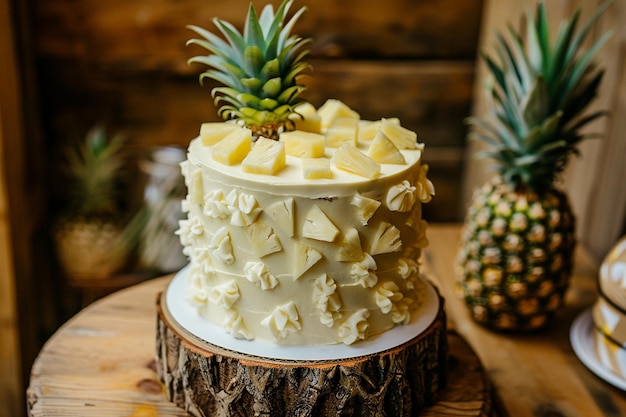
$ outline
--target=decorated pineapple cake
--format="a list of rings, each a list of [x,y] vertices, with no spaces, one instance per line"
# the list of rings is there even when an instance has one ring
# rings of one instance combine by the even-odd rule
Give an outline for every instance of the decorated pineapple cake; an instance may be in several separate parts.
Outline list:
[[[187,215],[178,232],[189,260],[187,299],[203,317],[236,338],[269,340],[276,343],[298,345],[351,344],[408,322],[419,312],[425,285],[419,274],[417,259],[426,243],[426,222],[421,219],[421,204],[430,200],[434,190],[421,159],[425,145],[418,143],[416,133],[402,126],[397,119],[362,120],[357,112],[338,100],[329,100],[317,109],[297,96],[305,87],[298,83],[298,75],[307,68],[300,50],[307,40],[287,35],[303,8],[283,27],[279,24],[291,3],[285,1],[274,17],[268,7],[258,20],[252,7],[242,37],[235,35],[226,22],[215,20],[232,45],[197,27],[191,28],[205,39],[192,41],[215,54],[191,59],[211,66],[202,76],[222,81],[226,86],[213,90],[225,122],[205,123],[189,146],[187,159],[182,166],[189,194],[182,205]],[[246,46],[242,52],[235,49],[239,44]]]
[[[446,381],[447,347],[443,301],[432,285],[421,277],[418,260],[427,240],[421,205],[430,201],[435,191],[422,161],[424,145],[418,142],[417,135],[392,117],[364,121],[352,107],[331,98],[317,108],[300,98],[308,39],[289,34],[304,7],[285,19],[293,0],[285,0],[276,11],[267,5],[259,17],[251,4],[242,35],[233,25],[215,18],[214,22],[226,40],[200,27],[191,27],[200,37],[189,42],[207,49],[211,54],[190,59],[209,67],[201,76],[221,83],[212,92],[224,122],[205,122],[189,145],[186,161],[181,164],[188,192],[182,206],[188,217],[180,222],[179,236],[190,264],[176,275],[159,301],[157,335],[157,367],[171,400],[195,415],[333,416],[348,415],[409,417],[433,402]]]
[[[181,222],[180,237],[190,261],[187,297],[201,315],[237,338],[270,340],[277,343],[309,345],[341,343],[350,344],[410,321],[412,314],[418,314],[425,283],[420,278],[417,260],[426,242],[425,232],[426,224],[421,218],[421,204],[431,199],[433,187],[426,177],[427,167],[421,164],[423,146],[418,144],[413,133],[390,121],[373,122],[384,127],[370,140],[358,140],[356,128],[344,129],[345,138],[338,139],[337,147],[327,146],[329,133],[296,131],[281,133],[279,141],[262,137],[253,142],[251,130],[236,124],[204,125],[205,134],[192,141],[183,170],[189,191],[183,206],[189,217]],[[335,106],[358,120],[356,114],[339,102],[325,104]]]

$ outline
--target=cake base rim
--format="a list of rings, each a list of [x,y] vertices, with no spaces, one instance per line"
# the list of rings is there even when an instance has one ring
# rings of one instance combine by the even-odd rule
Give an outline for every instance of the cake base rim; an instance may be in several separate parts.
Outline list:
[[[355,359],[383,353],[394,349],[412,341],[428,330],[437,319],[442,302],[440,295],[432,283],[422,277],[426,289],[422,305],[418,309],[419,315],[415,314],[408,324],[400,325],[367,339],[351,345],[340,344],[310,345],[305,346],[278,344],[270,341],[238,339],[227,333],[219,326],[201,317],[191,304],[180,301],[185,299],[188,265],[174,275],[161,296],[162,310],[166,310],[169,317],[179,328],[201,344],[206,344],[211,351],[215,349],[265,361],[321,362],[326,361],[334,362]]]

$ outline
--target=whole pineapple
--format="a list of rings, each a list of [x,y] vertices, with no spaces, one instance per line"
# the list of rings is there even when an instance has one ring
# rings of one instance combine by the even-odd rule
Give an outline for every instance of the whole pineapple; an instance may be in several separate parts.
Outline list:
[[[208,50],[210,55],[193,57],[188,61],[205,64],[211,68],[199,75],[201,83],[206,77],[212,79],[223,85],[212,90],[216,105],[220,105],[219,114],[225,120],[235,119],[252,130],[254,136],[276,139],[281,131],[290,129],[292,121],[289,117],[296,112],[296,107],[304,101],[298,96],[305,90],[305,86],[299,83],[299,77],[309,66],[303,59],[308,55],[308,50],[302,48],[311,40],[290,35],[291,30],[300,16],[306,11],[304,7],[298,10],[290,20],[286,21],[286,16],[294,0],[285,0],[274,13],[272,5],[265,6],[259,18],[251,2],[242,34],[229,22],[215,18],[213,22],[224,36],[227,42],[205,29],[195,26],[188,27],[205,39],[191,39],[187,43],[198,45]]]
[[[93,127],[78,145],[67,148],[65,154],[65,163],[62,168],[65,179],[63,205],[63,211],[57,220],[54,229],[54,236],[59,262],[68,277],[72,279],[105,278],[120,268],[126,261],[128,244],[124,228],[121,223],[122,179],[125,166],[124,139],[121,135],[108,136],[103,126]]]
[[[492,104],[489,119],[469,118],[469,123],[477,128],[469,136],[487,143],[491,148],[480,156],[495,159],[498,175],[476,191],[467,213],[458,260],[460,282],[466,302],[475,320],[492,328],[504,330],[532,330],[546,326],[563,301],[571,273],[575,243],[575,221],[567,197],[556,184],[571,155],[577,152],[577,144],[586,137],[580,132],[581,128],[604,113],[582,114],[597,93],[603,74],[595,65],[593,57],[609,35],[602,37],[585,50],[582,45],[592,26],[609,4],[604,2],[586,24],[576,31],[580,10],[561,25],[555,40],[551,45],[545,4],[538,2],[535,16],[528,12],[525,41],[511,27],[509,39],[499,34],[496,49],[497,58],[487,55],[482,55],[495,82],[487,88]]]

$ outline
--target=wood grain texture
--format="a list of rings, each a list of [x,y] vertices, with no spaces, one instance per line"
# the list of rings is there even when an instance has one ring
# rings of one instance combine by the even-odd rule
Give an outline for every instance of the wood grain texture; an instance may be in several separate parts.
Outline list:
[[[218,120],[209,92],[214,84],[199,85],[198,76],[204,69],[200,64],[188,65],[187,59],[207,51],[194,45],[185,47],[186,40],[196,35],[185,27],[192,23],[215,31],[211,19],[217,15],[241,29],[249,2],[245,0],[202,2],[198,0],[171,1],[119,0],[104,3],[93,0],[36,2],[32,12],[37,29],[36,40],[44,124],[50,156],[68,139],[81,135],[96,123],[102,122],[127,134],[134,154],[145,154],[150,147],[169,145],[186,146],[202,122]],[[439,198],[434,200],[431,221],[451,221],[460,219],[460,175],[466,130],[462,120],[469,114],[475,51],[479,29],[482,0],[444,0],[436,2],[393,0],[383,3],[372,0],[323,1],[307,4],[308,10],[298,22],[295,32],[312,40],[312,76],[305,97],[318,107],[328,98],[340,98],[367,118],[398,117],[404,125],[416,131],[429,148],[439,148],[444,160],[430,159],[432,180],[440,185]],[[451,157],[456,170],[447,171]],[[294,9],[304,5],[296,0]],[[265,3],[257,1],[257,9]]]
[[[314,60],[312,78],[305,96],[318,107],[329,97],[338,98],[357,110],[363,118],[376,120],[382,117],[399,117],[404,125],[416,131],[419,137],[428,147],[423,160],[431,166],[430,176],[437,189],[437,196],[428,206],[431,221],[452,221],[459,218],[459,197],[465,130],[463,119],[469,111],[473,70],[473,65],[464,62],[444,63],[395,61],[391,62],[373,61]],[[152,147],[174,145],[186,147],[190,140],[197,135],[201,122],[218,120],[210,95],[213,84],[199,85],[196,76],[174,78],[164,75],[114,74],[106,72],[89,72],[80,67],[68,67],[57,64],[46,68],[46,75],[55,82],[46,83],[43,106],[53,110],[45,114],[46,122],[50,127],[52,154],[59,145],[89,129],[93,123],[104,121],[125,133],[129,140],[132,155],[140,155]],[[195,68],[199,74],[203,69]]]
[[[165,387],[158,379],[155,360],[156,340],[156,296],[165,288],[171,277],[165,277],[146,282],[114,294],[92,304],[65,324],[45,345],[33,366],[28,392],[29,416],[136,417],[144,416],[163,417],[189,417],[187,413],[167,400]],[[437,403],[423,410],[422,416],[489,416],[491,409],[491,394],[489,382],[476,355],[456,332],[448,332],[449,359],[448,386],[439,394]]]
[[[14,277],[13,256],[11,233],[11,224],[9,220],[9,207],[6,180],[3,170],[0,170],[0,342],[0,375],[4,375],[0,380],[0,415],[18,415],[21,408],[21,400],[22,381],[19,364],[21,360],[19,348],[19,330],[17,317],[16,292]],[[3,131],[3,120],[6,116],[0,107],[0,162],[4,157],[3,143],[5,139]],[[4,21],[0,14],[0,22]]]
[[[87,68],[105,67],[117,71],[160,71],[179,74],[191,74],[192,70],[185,64],[190,55],[184,43],[194,34],[185,27],[192,24],[213,30],[212,18],[216,16],[242,28],[249,0],[220,0],[208,2],[199,0],[170,1],[166,0],[112,0],[105,3],[95,0],[59,0],[54,2],[38,2],[33,11],[38,30],[38,55],[55,59],[79,62]],[[474,59],[480,21],[482,0],[444,0],[436,1],[389,0],[383,3],[375,0],[319,0],[313,3],[296,0],[293,10],[306,5],[309,11],[298,21],[297,33],[304,37],[314,37],[313,52],[317,57],[383,59]],[[267,3],[280,4],[278,0],[269,2],[254,1],[258,11]]]
[[[28,191],[22,188],[27,182],[23,149],[19,146],[24,135],[21,80],[23,76],[15,48],[15,39],[13,15],[14,11],[12,2],[0,0],[0,84],[0,376],[0,416],[19,416],[24,414],[23,392],[27,365],[29,366],[36,353],[38,347],[35,341],[37,329],[34,314],[26,315],[27,307],[21,304],[27,295],[32,298],[33,289],[32,276],[23,276],[31,270],[29,263],[31,259],[27,251],[32,223],[28,220]],[[18,229],[24,225],[23,231]]]
[[[573,352],[569,337],[569,332],[573,320],[594,302],[597,296],[596,281],[598,267],[588,253],[580,248],[575,257],[575,268],[564,305],[553,325],[544,331],[529,334],[499,333],[488,330],[473,321],[456,287],[454,258],[460,241],[460,227],[456,225],[429,225],[428,235],[430,243],[425,253],[427,261],[423,265],[431,271],[427,275],[438,285],[447,302],[447,309],[452,326],[463,336],[477,352],[494,385],[496,411],[500,416],[529,417],[557,416],[564,417],[595,416],[626,416],[626,398],[623,392],[598,378],[581,363]]]

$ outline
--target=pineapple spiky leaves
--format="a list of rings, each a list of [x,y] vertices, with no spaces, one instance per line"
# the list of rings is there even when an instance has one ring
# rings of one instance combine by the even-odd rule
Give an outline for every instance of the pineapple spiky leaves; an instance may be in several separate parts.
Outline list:
[[[124,139],[122,135],[117,134],[109,138],[104,127],[96,126],[90,130],[82,142],[76,146],[67,148],[65,155],[64,173],[67,180],[67,197],[66,201],[67,211],[76,216],[91,217],[115,216],[119,213],[121,202],[121,193],[123,173],[125,166]]]
[[[571,273],[573,252],[575,245],[575,222],[566,194],[558,189],[557,182],[571,155],[578,152],[577,145],[588,136],[580,129],[605,113],[601,111],[585,113],[597,93],[603,74],[594,61],[595,55],[611,34],[605,34],[585,49],[583,45],[593,26],[610,2],[604,2],[578,31],[579,11],[560,25],[557,35],[551,44],[546,7],[540,0],[534,15],[529,12],[526,18],[525,39],[510,26],[508,37],[498,33],[495,55],[482,55],[493,80],[487,88],[490,105],[489,117],[467,119],[474,128],[469,137],[485,142],[489,148],[477,156],[494,159],[497,176],[475,192],[467,214],[458,261],[461,287],[470,312],[478,322],[499,330],[533,330],[547,326],[562,303]]]
[[[222,85],[213,89],[212,94],[219,109],[218,114],[225,120],[236,120],[251,129],[255,138],[262,136],[273,139],[278,139],[279,132],[293,128],[293,115],[297,115],[297,106],[305,102],[300,96],[306,87],[301,83],[302,74],[310,67],[303,59],[310,53],[305,47],[311,40],[290,34],[298,18],[305,12],[306,8],[301,8],[287,21],[287,14],[294,0],[285,0],[274,13],[273,6],[266,5],[259,16],[251,2],[248,12],[243,32],[239,32],[231,23],[215,18],[213,22],[226,40],[198,26],[188,26],[202,39],[192,39],[187,42],[209,50],[209,55],[193,57],[188,61],[207,65],[209,68],[200,75],[201,84],[207,77]]]

